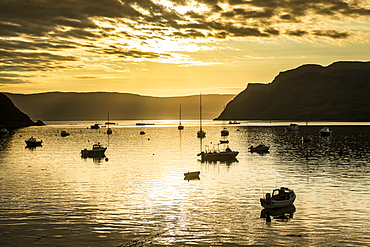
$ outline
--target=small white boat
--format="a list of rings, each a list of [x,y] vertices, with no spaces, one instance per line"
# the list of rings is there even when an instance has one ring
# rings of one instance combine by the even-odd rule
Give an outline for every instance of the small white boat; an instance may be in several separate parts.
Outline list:
[[[196,171],[194,172],[190,172],[184,173],[184,179],[186,180],[199,179],[199,177],[200,171]]]
[[[94,144],[91,150],[86,149],[81,150],[81,153],[82,157],[103,157],[105,156],[105,152],[107,148],[102,146],[100,143],[96,143],[98,144]]]
[[[32,147],[41,146],[42,144],[42,140],[36,140],[36,138],[32,137],[29,138],[29,139],[25,141],[28,147]]]
[[[319,131],[321,132],[319,132],[321,136],[326,137],[331,136],[332,132],[328,127],[324,127]]]
[[[249,148],[250,152],[268,152],[270,147],[268,146],[266,146],[262,144],[259,145],[255,147],[254,148],[252,144]]]
[[[285,127],[286,131],[299,131],[299,127],[298,124],[295,124],[291,123],[290,125]]]
[[[281,189],[274,189],[271,196],[270,192],[266,194],[265,198],[260,198],[260,202],[262,207],[267,208],[281,208],[289,206],[293,204],[296,198],[296,195],[293,190],[283,187],[279,188]]]
[[[201,160],[204,161],[229,161],[236,160],[236,156],[240,153],[237,151],[233,151],[228,147],[224,150],[207,150],[197,154],[199,156],[201,156]]]
[[[61,136],[64,137],[71,135],[67,132],[63,130],[62,132],[61,130]]]

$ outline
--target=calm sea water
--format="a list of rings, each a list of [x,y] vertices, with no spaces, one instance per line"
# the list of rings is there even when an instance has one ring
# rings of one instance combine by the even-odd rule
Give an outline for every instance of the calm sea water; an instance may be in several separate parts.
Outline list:
[[[370,126],[352,126],[332,125],[333,137],[323,139],[318,135],[320,128],[333,123],[324,123],[306,126],[302,123],[299,134],[287,134],[283,127],[286,123],[246,123],[228,126],[230,148],[240,152],[237,163],[201,163],[196,155],[200,150],[200,141],[196,137],[197,121],[184,121],[185,130],[177,131],[177,121],[156,121],[154,126],[138,127],[132,122],[120,122],[112,127],[113,135],[105,135],[106,127],[96,130],[88,129],[92,122],[54,122],[44,126],[19,129],[9,137],[0,139],[0,246],[180,246],[191,245],[206,246],[229,245],[332,246],[369,246],[370,206]],[[260,217],[262,208],[258,199],[273,189],[282,186],[294,189],[297,195],[293,219],[273,219],[270,223]],[[202,144],[212,146],[220,141],[221,123],[206,121],[203,129],[208,133]],[[91,147],[95,141],[107,146],[106,159],[81,158],[79,150]],[[261,143],[271,146],[270,152],[263,155],[248,152],[248,146]],[[43,146],[33,149],[25,148],[25,141],[31,136],[44,140]],[[200,180],[184,180],[184,171],[201,171]],[[302,145],[300,138],[305,134],[311,134],[314,142]],[[352,149],[350,156],[339,156],[338,151],[342,146]],[[71,135],[67,137],[60,137],[60,130],[67,130]],[[139,135],[140,130],[144,130],[147,134]]]

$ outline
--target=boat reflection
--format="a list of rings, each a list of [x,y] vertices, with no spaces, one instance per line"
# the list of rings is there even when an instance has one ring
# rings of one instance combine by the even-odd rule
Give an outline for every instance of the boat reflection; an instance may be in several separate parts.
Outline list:
[[[280,208],[271,209],[265,208],[261,210],[260,218],[265,218],[266,220],[266,222],[271,222],[271,216],[273,219],[277,219],[286,221],[292,218],[293,218],[293,216],[296,211],[294,204],[290,204],[292,205],[286,207]]]
[[[197,160],[203,164],[212,164],[214,165],[219,164],[223,164],[230,165],[234,163],[238,163],[239,162],[238,159],[234,158],[236,159],[226,160],[221,160],[223,161],[217,160],[203,160],[199,159]]]

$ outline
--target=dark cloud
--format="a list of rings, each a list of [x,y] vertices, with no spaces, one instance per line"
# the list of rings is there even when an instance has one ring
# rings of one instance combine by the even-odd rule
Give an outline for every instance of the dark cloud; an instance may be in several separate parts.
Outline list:
[[[350,37],[351,32],[331,27],[317,27],[314,19],[318,20],[333,19],[340,22],[341,18],[370,18],[370,8],[366,5],[362,5],[361,1],[351,2],[344,0],[199,0],[193,3],[196,7],[196,2],[208,7],[200,12],[195,9],[180,15],[174,8],[161,5],[151,0],[101,0],[97,1],[89,0],[2,0],[0,4],[0,69],[4,71],[50,71],[55,69],[70,68],[68,62],[79,61],[77,57],[65,55],[60,51],[81,50],[95,54],[111,55],[126,59],[148,59],[169,58],[172,54],[143,51],[129,42],[135,40],[141,44],[150,46],[147,40],[152,39],[160,40],[166,37],[176,39],[187,38],[202,39],[210,37],[221,39],[231,37],[246,38],[251,37],[268,38],[283,35],[294,38],[298,37],[344,39]],[[171,0],[174,6],[186,6],[190,2],[186,0]],[[104,40],[114,41],[119,39],[122,45],[103,46]],[[290,25],[300,24],[296,29]]]

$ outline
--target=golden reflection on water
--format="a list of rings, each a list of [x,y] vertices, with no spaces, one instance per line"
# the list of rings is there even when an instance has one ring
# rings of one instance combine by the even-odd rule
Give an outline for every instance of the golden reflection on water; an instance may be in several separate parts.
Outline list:
[[[335,134],[331,139],[320,139],[317,134],[320,127],[302,128],[302,132],[310,133],[314,138],[313,143],[301,145],[300,135],[287,135],[282,127],[228,126],[230,147],[240,152],[237,162],[200,162],[197,154],[200,150],[200,141],[196,136],[197,124],[187,126],[181,131],[177,130],[177,123],[165,122],[154,126],[137,127],[128,123],[110,127],[114,130],[112,135],[106,135],[104,129],[96,130],[87,129],[85,125],[53,125],[20,129],[2,144],[0,154],[0,179],[2,190],[0,201],[1,222],[0,243],[9,246],[21,246],[32,241],[51,246],[116,246],[137,241],[162,245],[179,245],[192,244],[215,245],[223,244],[260,245],[337,245],[349,243],[366,245],[370,243],[365,231],[370,226],[366,217],[370,212],[363,202],[370,199],[369,139],[370,127],[332,127]],[[280,185],[293,188],[297,194],[296,211],[292,219],[285,221],[273,219],[270,225],[260,218],[261,208],[258,199]],[[108,161],[80,158],[80,150],[91,147],[97,141],[108,147],[106,154]],[[204,125],[207,135],[202,144],[219,143],[221,124],[213,125]],[[271,146],[269,154],[248,153],[248,146],[262,143]],[[24,140],[31,135],[43,140],[44,146],[26,150]],[[350,146],[353,151],[349,157],[338,157],[337,150],[344,145]],[[200,180],[184,180],[183,172],[200,171]],[[57,134],[66,129],[71,135],[63,138]],[[142,128],[146,131],[145,135],[138,134]]]

